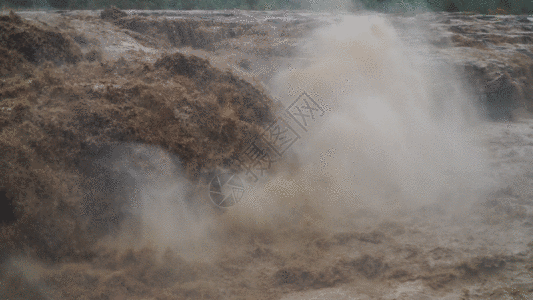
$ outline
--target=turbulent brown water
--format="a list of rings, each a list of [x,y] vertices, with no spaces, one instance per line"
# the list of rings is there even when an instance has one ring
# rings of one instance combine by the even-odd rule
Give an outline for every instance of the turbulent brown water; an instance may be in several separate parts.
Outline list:
[[[2,165],[12,176],[2,175],[2,202],[12,198],[17,220],[2,223],[3,260],[0,278],[0,298],[13,299],[526,299],[532,294],[531,259],[532,196],[530,172],[532,123],[528,120],[512,123],[487,122],[461,74],[437,59],[422,27],[414,19],[399,20],[376,14],[317,14],[299,13],[282,15],[291,22],[307,22],[303,15],[321,21],[298,32],[288,25],[267,31],[265,23],[248,28],[230,25],[235,35],[227,39],[196,32],[186,22],[110,15],[110,23],[90,16],[63,19],[55,29],[78,39],[76,25],[86,29],[83,41],[95,47],[69,50],[69,41],[59,50],[41,37],[44,58],[51,60],[47,53],[68,53],[74,62],[44,63],[30,57],[7,35],[3,51],[22,61],[3,68],[2,113]],[[279,153],[269,152],[274,161],[261,177],[256,168],[257,181],[234,160],[254,143],[249,137],[266,131],[262,145],[275,139],[275,124],[288,124],[285,140],[275,140]],[[228,208],[216,208],[209,199],[209,183],[216,173],[234,173],[246,183],[241,202]],[[24,31],[30,36],[50,37],[12,16],[0,20],[8,32]],[[171,45],[209,59],[211,63],[193,56],[164,53],[160,47]],[[225,64],[234,73],[262,80],[252,84],[214,67]],[[175,39],[164,28],[189,31],[190,39]],[[100,41],[90,40],[96,29],[109,31],[114,45],[103,34]],[[211,39],[208,45],[195,43],[202,34]],[[135,31],[124,29],[133,24],[145,24]],[[280,40],[284,34],[296,39],[295,43]],[[266,43],[249,48],[249,41]],[[253,13],[242,12],[242,17],[254,17]],[[283,43],[293,48],[283,53]],[[230,59],[231,50],[238,59]]]

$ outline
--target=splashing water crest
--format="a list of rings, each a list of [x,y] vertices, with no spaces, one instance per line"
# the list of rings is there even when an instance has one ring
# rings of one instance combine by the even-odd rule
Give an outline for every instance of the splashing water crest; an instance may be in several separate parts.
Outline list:
[[[287,108],[303,91],[310,95],[321,105],[327,108],[325,115],[290,150],[293,155],[285,155],[272,175],[246,190],[244,199],[221,215],[214,216],[207,213],[197,218],[185,203],[192,200],[184,193],[176,199],[177,190],[182,190],[191,184],[179,176],[179,170],[160,170],[158,179],[136,179],[142,204],[140,214],[145,228],[144,237],[162,247],[188,244],[195,256],[204,251],[213,254],[213,245],[205,244],[211,228],[247,228],[260,226],[273,229],[307,213],[307,219],[323,228],[331,228],[340,220],[345,220],[361,209],[377,211],[383,218],[429,205],[435,205],[449,212],[460,213],[477,200],[487,188],[485,154],[477,144],[472,130],[480,120],[469,95],[461,86],[460,78],[444,65],[433,62],[427,52],[414,51],[427,49],[426,45],[418,43],[414,48],[401,40],[398,33],[384,17],[379,15],[341,15],[337,22],[317,30],[299,47],[300,60],[290,60],[290,68],[277,74],[270,83],[273,97],[281,100]],[[294,166],[293,158],[297,158],[298,166]]]
[[[401,41],[396,31],[384,17],[378,15],[368,16],[346,16],[337,23],[316,31],[300,49],[305,62],[300,64],[292,62],[289,70],[279,73],[272,85],[275,96],[287,106],[302,92],[306,92],[330,109],[318,126],[312,129],[293,149],[297,154],[302,168],[296,175],[282,172],[264,186],[252,192],[253,196],[235,214],[244,214],[244,209],[260,219],[271,213],[277,215],[286,213],[288,204],[303,200],[331,218],[337,218],[361,208],[369,208],[393,214],[397,210],[417,208],[423,205],[436,204],[449,211],[460,211],[475,201],[487,185],[483,177],[486,170],[485,156],[472,135],[472,130],[479,120],[469,95],[461,87],[459,77],[443,65],[428,64],[431,57],[423,53],[416,53],[413,48]],[[424,44],[417,43],[417,49],[424,49]]]

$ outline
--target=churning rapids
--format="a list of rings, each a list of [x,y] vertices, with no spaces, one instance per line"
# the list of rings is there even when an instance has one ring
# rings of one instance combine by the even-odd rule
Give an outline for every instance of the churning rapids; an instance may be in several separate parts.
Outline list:
[[[38,22],[78,43],[79,61],[69,65],[33,64],[34,84],[9,73],[3,77],[21,84],[18,90],[2,85],[2,143],[18,150],[8,131],[58,123],[62,117],[76,128],[89,127],[115,138],[113,126],[125,126],[137,136],[115,140],[102,150],[97,142],[110,142],[95,133],[87,133],[88,149],[99,148],[76,165],[82,176],[71,185],[79,189],[79,199],[73,196],[70,216],[59,204],[46,208],[55,221],[76,225],[76,236],[88,236],[85,242],[64,248],[75,236],[64,233],[32,233],[39,230],[18,223],[32,221],[33,215],[22,207],[39,207],[21,198],[12,201],[19,209],[16,221],[1,223],[3,238],[11,253],[3,257],[0,279],[0,299],[329,299],[525,299],[533,294],[531,231],[533,227],[533,122],[526,118],[503,121],[489,121],[486,103],[481,102],[463,73],[437,54],[424,24],[434,16],[391,16],[367,13],[257,12],[162,12],[145,14],[117,11],[107,19],[90,12],[20,12],[23,22]],[[233,148],[242,150],[249,146],[242,130],[265,132],[261,147],[269,147],[268,161],[253,162],[264,170],[236,168],[230,161]],[[222,209],[212,204],[213,175],[233,174],[232,189],[219,189],[241,200],[236,204]],[[18,123],[7,114],[24,98],[36,123]],[[89,95],[79,102],[99,122],[84,123],[66,113],[82,111],[68,95]],[[68,153],[64,161],[39,158],[54,170],[70,174]],[[260,94],[268,105],[249,107],[242,99]],[[41,140],[27,143],[32,155],[47,154]],[[178,123],[167,133],[158,118]],[[15,27],[22,22],[7,16],[0,21]],[[255,119],[258,115],[268,120],[267,106],[275,116],[263,124]],[[188,38],[170,35],[188,26]],[[18,233],[37,236],[37,242],[19,237]],[[58,179],[50,185],[69,186]],[[54,256],[55,249],[71,249]],[[212,115],[197,114],[202,108]]]

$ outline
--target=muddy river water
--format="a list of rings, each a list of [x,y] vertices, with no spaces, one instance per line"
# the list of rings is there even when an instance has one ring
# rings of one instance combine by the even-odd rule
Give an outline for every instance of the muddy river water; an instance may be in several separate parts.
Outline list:
[[[211,176],[197,182],[183,177],[172,151],[134,146],[130,156],[145,155],[153,171],[136,171],[129,159],[118,156],[102,163],[115,166],[135,179],[119,183],[132,202],[125,201],[129,215],[122,224],[132,224],[101,236],[90,259],[44,262],[31,257],[15,256],[4,262],[0,293],[10,299],[201,299],[529,299],[533,298],[533,119],[529,118],[527,96],[521,114],[505,119],[491,119],[489,110],[494,110],[458,66],[450,45],[434,42],[449,39],[448,31],[435,31],[431,25],[444,23],[458,15],[446,14],[396,15],[294,11],[247,12],[248,11],[125,11],[102,19],[99,11],[17,12],[22,18],[65,33],[78,44],[84,57],[98,56],[97,62],[114,64],[115,79],[91,80],[90,91],[130,91],[128,65],[154,64],[161,56],[178,53],[206,58],[213,67],[230,72],[258,88],[285,109],[275,112],[280,119],[264,128],[269,158],[276,158],[243,170],[225,170],[245,182],[245,189],[224,190],[241,201],[227,208],[212,207],[209,200],[190,206],[191,199],[208,198]],[[150,84],[167,78],[151,77]],[[220,109],[222,115],[236,112]],[[502,112],[516,109],[502,106]]]

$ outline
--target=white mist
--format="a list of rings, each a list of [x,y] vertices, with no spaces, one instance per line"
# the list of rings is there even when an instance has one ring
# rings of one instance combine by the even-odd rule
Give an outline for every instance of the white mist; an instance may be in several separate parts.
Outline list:
[[[300,203],[310,204],[329,218],[336,218],[361,208],[369,208],[390,214],[402,210],[435,204],[449,211],[461,211],[478,199],[487,185],[484,179],[487,164],[483,150],[476,143],[472,131],[478,122],[476,109],[469,95],[462,86],[458,75],[444,65],[434,61],[427,50],[429,46],[420,42],[414,45],[405,44],[394,28],[382,15],[359,16],[343,15],[340,22],[315,31],[300,48],[300,56],[305,63],[291,62],[291,67],[281,72],[273,79],[271,88],[287,107],[304,91],[330,110],[320,124],[304,135],[301,141],[292,148],[297,155],[301,166],[297,174],[279,173],[265,185],[254,187],[238,213],[250,213],[267,221],[271,215],[287,215],[287,209]]]

